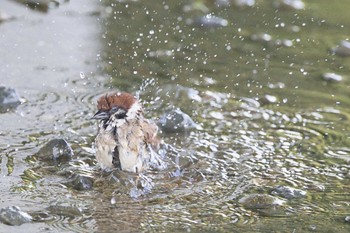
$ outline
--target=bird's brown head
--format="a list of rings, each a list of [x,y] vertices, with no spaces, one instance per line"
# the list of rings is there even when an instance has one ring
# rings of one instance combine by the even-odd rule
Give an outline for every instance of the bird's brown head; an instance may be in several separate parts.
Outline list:
[[[134,109],[138,111],[142,108],[138,105],[138,100],[132,95],[128,93],[121,93],[117,92],[119,93],[115,93],[107,94],[105,95],[100,97],[97,103],[98,112],[93,116],[93,119],[103,120],[107,120],[108,119],[113,115],[118,119],[122,119],[126,117],[131,114],[128,114],[129,110],[133,111],[133,106],[137,106],[138,109]]]

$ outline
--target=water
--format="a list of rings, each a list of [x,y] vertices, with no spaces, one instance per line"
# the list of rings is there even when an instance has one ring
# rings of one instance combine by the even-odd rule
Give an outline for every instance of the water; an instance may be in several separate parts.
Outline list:
[[[23,104],[14,111],[0,115],[1,207],[17,205],[34,217],[35,223],[22,225],[17,230],[64,232],[156,231],[305,232],[349,232],[350,224],[344,220],[349,215],[350,105],[349,58],[334,55],[329,50],[348,38],[349,19],[345,0],[330,4],[326,1],[305,1],[305,10],[275,9],[270,2],[258,2],[248,7],[218,6],[211,1],[166,1],[161,3],[130,1],[107,1],[88,3],[84,1],[61,2],[58,8],[50,9],[46,14],[27,10],[24,6],[10,2],[3,3],[7,14],[13,14],[15,19],[1,23],[2,43],[1,54],[7,54],[0,60],[1,84],[15,88],[23,99]],[[178,108],[192,117],[199,127],[191,132],[161,134],[167,146],[168,168],[162,171],[145,174],[152,182],[150,191],[144,193],[135,187],[138,177],[125,173],[102,174],[96,167],[92,147],[97,124],[89,119],[95,112],[95,102],[102,93],[115,89],[132,92],[140,96],[145,107],[147,117],[158,119],[166,112]],[[47,142],[55,138],[64,138],[71,143],[75,156],[69,164],[54,167],[35,161],[32,156]],[[242,204],[239,200],[251,194],[263,194],[282,199],[284,204],[261,210]],[[92,190],[78,191],[64,185],[70,174],[81,174],[91,178],[95,184]],[[280,197],[276,191],[277,186],[291,187],[306,192],[306,196],[291,198]],[[193,22],[209,14],[227,21],[227,25],[213,24],[203,27]],[[323,79],[322,75],[330,72],[341,75],[344,79],[332,82]],[[10,227],[1,225],[2,231],[16,231]]]

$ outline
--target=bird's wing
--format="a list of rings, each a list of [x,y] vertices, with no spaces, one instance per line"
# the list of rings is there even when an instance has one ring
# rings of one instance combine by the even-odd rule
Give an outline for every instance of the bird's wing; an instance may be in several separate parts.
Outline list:
[[[152,146],[154,150],[155,149],[158,149],[159,145],[159,138],[157,137],[158,129],[157,125],[155,123],[148,120],[143,120],[145,121],[141,121],[141,128],[145,129],[144,130],[144,137],[145,143]]]

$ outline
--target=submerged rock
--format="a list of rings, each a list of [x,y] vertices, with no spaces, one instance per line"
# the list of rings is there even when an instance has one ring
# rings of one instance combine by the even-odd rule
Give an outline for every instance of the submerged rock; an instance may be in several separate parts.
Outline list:
[[[272,192],[272,194],[275,194],[281,197],[288,199],[292,199],[301,198],[306,196],[307,192],[299,189],[291,188],[293,187],[283,186],[276,186]]]
[[[64,205],[56,204],[58,205],[52,205],[46,208],[50,213],[50,214],[55,215],[68,217],[75,218],[78,216],[82,216],[83,214],[83,209],[77,206],[70,206],[66,204]]]
[[[272,95],[269,95],[267,94],[262,97],[258,99],[259,103],[263,106],[263,105],[276,104],[278,102],[278,98]]]
[[[340,75],[333,73],[324,73],[323,75],[322,73],[322,78],[326,81],[335,82],[339,82],[343,80],[343,77]]]
[[[207,14],[207,15],[197,18],[193,20],[187,20],[188,24],[192,24],[196,26],[203,27],[223,27],[228,26],[228,21],[225,19],[215,16],[211,14]]]
[[[348,223],[350,223],[350,215],[345,217],[345,221]]]
[[[266,33],[261,33],[257,34],[252,34],[251,37],[250,37],[252,41],[263,42],[270,42],[272,40],[272,36]]]
[[[23,4],[31,9],[43,12],[47,12],[50,8],[57,7],[59,6],[60,2],[61,1],[55,0],[15,0],[19,3]]]
[[[153,188],[154,184],[151,178],[146,176],[140,173],[138,178],[131,189],[130,190],[129,194],[131,198],[138,198],[147,194],[150,193]]]
[[[0,113],[2,112],[6,112],[10,110],[15,108],[21,103],[19,98],[16,92],[13,88],[9,88],[1,86],[0,87]]]
[[[221,7],[227,7],[232,5],[236,7],[242,8],[243,7],[251,7],[255,5],[255,0],[216,0],[215,3],[216,6]]]
[[[84,176],[79,174],[75,174],[71,176],[65,184],[70,187],[75,188],[73,189],[81,191],[84,190],[88,190],[92,189],[93,185],[93,179],[90,177]]]
[[[44,161],[49,163],[53,163],[55,165],[67,162],[67,161],[72,160],[71,159],[73,155],[73,151],[70,145],[66,140],[62,139],[54,139],[50,141],[40,149],[36,156],[40,161]]]
[[[21,211],[19,207],[15,206],[12,206],[8,207],[0,209],[0,222],[4,223],[5,224],[15,226],[22,225],[23,223],[27,223],[32,221],[32,218],[28,213]]]
[[[184,132],[190,129],[192,129],[197,128],[197,124],[192,120],[190,116],[183,112],[179,109],[175,109],[165,114],[161,117],[159,121],[159,125],[163,132],[168,133],[175,133]]]
[[[344,41],[341,41],[340,45],[337,46],[331,49],[331,50],[334,54],[342,57],[346,57],[350,56],[350,42],[348,41],[342,40]]]
[[[14,17],[9,15],[5,13],[0,11],[0,23],[14,19]]]
[[[268,207],[277,205],[280,206],[284,204],[286,202],[285,201],[270,195],[264,194],[251,194],[241,198],[239,201],[239,203],[243,205],[245,208],[250,209],[255,209],[268,208]]]
[[[250,7],[255,5],[255,0],[233,0],[232,2],[234,6],[241,7]]]
[[[303,1],[299,0],[276,0],[273,2],[273,6],[278,9],[285,10],[300,10],[305,8],[305,5]]]
[[[266,216],[271,216],[282,215],[284,214],[284,210],[282,207],[285,202],[285,201],[276,197],[270,195],[264,194],[251,194],[241,198],[238,202],[243,205],[244,208],[249,209],[253,211],[255,211]]]

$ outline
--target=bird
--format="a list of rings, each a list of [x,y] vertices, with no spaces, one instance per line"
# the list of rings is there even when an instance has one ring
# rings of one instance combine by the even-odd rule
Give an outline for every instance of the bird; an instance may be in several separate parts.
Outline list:
[[[97,137],[95,138],[96,158],[102,169],[109,169],[118,168],[124,171],[140,173],[151,167],[155,167],[161,164],[162,160],[157,152],[159,148],[160,142],[158,135],[158,127],[154,122],[144,117],[143,112],[143,108],[138,99],[130,93],[124,92],[108,93],[100,97],[97,102],[97,113],[91,118],[99,120]]]

